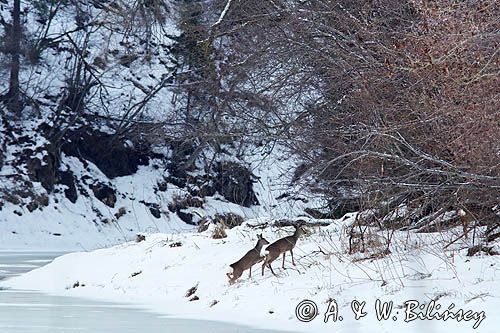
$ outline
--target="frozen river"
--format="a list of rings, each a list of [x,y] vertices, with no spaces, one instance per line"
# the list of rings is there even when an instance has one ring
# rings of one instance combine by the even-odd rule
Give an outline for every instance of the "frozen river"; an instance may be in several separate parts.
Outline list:
[[[142,310],[129,305],[103,302],[72,297],[56,296],[30,291],[1,289],[0,294],[0,332],[5,333],[51,332],[49,333],[70,332],[95,333],[109,333],[146,332],[150,333],[165,332],[185,333],[190,332],[206,332],[223,333],[227,332],[270,333],[279,331],[262,330],[224,323],[209,321],[199,321],[169,318],[168,316]],[[48,263],[61,253],[25,252],[0,252],[0,280],[26,272]]]

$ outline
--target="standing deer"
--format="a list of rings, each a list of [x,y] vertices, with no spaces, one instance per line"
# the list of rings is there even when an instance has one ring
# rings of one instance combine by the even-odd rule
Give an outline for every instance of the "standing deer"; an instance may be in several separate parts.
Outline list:
[[[239,278],[246,269],[250,269],[249,278],[251,278],[251,270],[252,266],[264,259],[262,254],[261,256],[261,250],[263,246],[270,243],[260,234],[258,236],[258,240],[254,248],[249,251],[239,260],[229,266],[234,270],[230,273],[226,273],[229,279],[229,283],[232,284]]]
[[[276,241],[270,245],[264,250],[265,256],[264,262],[262,266],[262,275],[264,275],[264,269],[266,265],[269,267],[273,275],[276,275],[272,268],[271,263],[283,253],[283,262],[282,267],[284,270],[285,256],[286,251],[290,251],[292,259],[292,263],[295,267],[295,263],[293,257],[293,249],[299,237],[304,233],[304,229],[300,226],[295,226],[295,231],[293,235],[282,238]]]

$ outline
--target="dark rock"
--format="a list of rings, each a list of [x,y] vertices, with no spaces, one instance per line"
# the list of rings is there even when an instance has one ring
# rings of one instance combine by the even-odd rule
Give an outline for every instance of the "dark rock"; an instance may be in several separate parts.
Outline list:
[[[215,190],[219,193],[226,199],[231,202],[247,207],[259,204],[258,200],[253,190],[253,179],[255,176],[245,167],[233,162],[223,162],[225,163],[220,163],[215,167],[216,176],[213,181]]]
[[[151,203],[140,200],[142,201],[138,201],[143,204],[147,207],[148,207],[151,213],[154,217],[158,219],[161,218],[161,212],[159,204],[155,203]]]
[[[171,160],[167,167],[169,175],[165,180],[170,183],[181,188],[186,188],[191,195],[203,197],[208,196],[212,196],[217,192],[229,201],[247,207],[258,204],[258,200],[253,190],[253,182],[256,177],[250,172],[248,168],[240,164],[233,162],[226,162],[218,163],[203,176],[192,176],[188,173],[194,170],[196,164],[192,161],[198,151],[192,142],[171,142],[172,155]]]
[[[172,212],[177,212],[183,209],[185,209],[189,207],[201,208],[205,202],[200,198],[187,195],[184,197],[179,196],[174,198],[172,202],[168,205],[168,209]]]
[[[161,182],[160,181],[157,185],[157,191],[163,192],[167,191],[167,182],[165,181]]]
[[[127,212],[125,208],[126,207],[120,207],[118,211],[114,215],[116,219],[118,219],[125,215]]]
[[[177,210],[177,208],[175,204],[173,203],[169,203],[167,207],[168,208],[170,212],[175,213]]]
[[[22,202],[19,196],[14,193],[2,193],[2,195],[1,199],[5,201],[13,204],[17,206],[19,206],[21,203]]]
[[[154,207],[149,207],[149,209],[151,213],[155,218],[160,219],[161,217],[161,212],[158,207],[156,207],[152,206]]]
[[[197,195],[201,197],[209,196],[213,196],[217,192],[214,188],[213,186],[209,185],[205,184],[207,185],[202,185]]]
[[[93,65],[94,65],[99,68],[103,70],[106,69],[107,64],[106,63],[105,59],[99,56],[98,56],[94,58]]]
[[[58,177],[58,182],[63,185],[67,187],[64,191],[66,198],[72,202],[72,203],[76,203],[76,202],[78,198],[78,192],[75,185],[75,178],[72,172],[70,171],[58,171],[57,175]]]
[[[14,194],[21,198],[25,199],[34,196],[34,193],[30,190],[32,189],[23,188],[17,189],[19,190],[14,191]]]
[[[34,145],[35,143],[32,139],[32,137],[27,135],[23,135],[25,136],[18,137],[16,141],[17,141],[16,143],[20,145],[29,144]]]
[[[72,132],[68,134],[66,139],[62,145],[62,151],[69,156],[73,156],[90,161],[96,165],[108,178],[112,178],[134,174],[140,165],[148,165],[150,158],[162,158],[163,156],[152,153],[146,144],[134,146],[130,146],[123,141],[118,139],[114,135],[89,129]]]
[[[34,201],[30,201],[32,202],[29,202],[27,206],[26,206],[29,212],[32,212],[38,208],[38,207]]]
[[[49,192],[53,192],[54,185],[56,182],[56,169],[58,168],[59,162],[55,155],[50,152],[50,147],[46,147],[43,149],[39,148],[42,152],[46,152],[46,155],[41,160],[36,157],[29,157],[27,163],[28,174],[31,180],[34,181],[40,182],[43,187]]]
[[[189,195],[185,197],[176,197],[168,206],[169,211],[173,213],[177,213],[177,214],[181,220],[188,224],[197,225],[197,223],[193,221],[193,214],[184,212],[183,210],[190,207],[194,207],[199,208],[203,206],[204,202],[201,198],[193,197]]]
[[[193,222],[193,216],[191,213],[187,213],[180,211],[178,211],[177,214],[181,220],[188,224],[195,225],[197,224]]]
[[[112,208],[114,208],[116,201],[116,197],[115,192],[113,188],[105,184],[101,183],[95,183],[95,184],[91,186],[93,192],[95,197],[106,205]]]
[[[180,188],[182,188],[186,186],[186,181],[185,179],[176,177],[169,176],[165,178],[167,182],[172,184]]]

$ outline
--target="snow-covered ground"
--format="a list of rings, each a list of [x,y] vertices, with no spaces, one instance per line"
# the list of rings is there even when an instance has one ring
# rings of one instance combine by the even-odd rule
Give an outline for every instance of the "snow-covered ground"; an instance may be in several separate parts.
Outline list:
[[[281,256],[273,264],[277,278],[267,268],[261,277],[260,264],[255,265],[250,279],[246,270],[236,284],[229,285],[226,274],[229,270],[228,264],[237,260],[256,243],[258,232],[271,242],[292,232],[292,228],[256,227],[250,225],[262,222],[253,220],[242,226],[227,230],[227,239],[213,239],[211,229],[201,233],[148,234],[143,242],[131,242],[100,250],[67,254],[46,266],[2,283],[2,287],[40,290],[57,294],[133,302],[152,310],[179,317],[235,322],[259,327],[308,332],[391,332],[395,331],[416,332],[443,332],[498,332],[500,321],[500,258],[496,256],[467,257],[463,244],[468,240],[459,240],[443,251],[443,246],[455,238],[453,231],[440,234],[418,234],[410,232],[398,232],[393,235],[390,255],[378,255],[385,248],[384,233],[373,231],[369,238],[371,245],[364,254],[349,255],[344,225],[353,221],[353,216],[343,220],[332,221],[328,227],[308,227],[308,234],[301,237],[294,251],[297,266],[293,267],[288,253],[286,259],[285,270],[281,269]],[[315,301],[320,315],[310,322],[300,322],[296,317],[296,306],[304,299]],[[441,307],[430,309],[427,315],[435,319],[405,321],[405,317],[420,312],[424,315],[426,310],[412,310],[404,304],[411,299],[427,306],[433,300]],[[393,302],[393,309],[388,319],[377,320],[375,308],[377,299],[383,302]],[[436,314],[442,315],[447,308],[453,315],[463,308],[466,320],[436,320]],[[342,320],[333,321],[333,315],[324,320],[328,305],[333,311],[336,304]],[[367,314],[355,320],[353,309]],[[197,290],[187,298],[186,293],[194,286]],[[307,317],[307,311],[302,309],[301,314]],[[199,299],[190,301],[195,295]]]

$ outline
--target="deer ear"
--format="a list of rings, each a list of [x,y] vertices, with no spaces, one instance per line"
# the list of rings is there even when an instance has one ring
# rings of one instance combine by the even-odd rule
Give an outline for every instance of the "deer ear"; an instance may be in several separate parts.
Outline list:
[[[257,234],[258,239],[262,239],[262,234]]]

